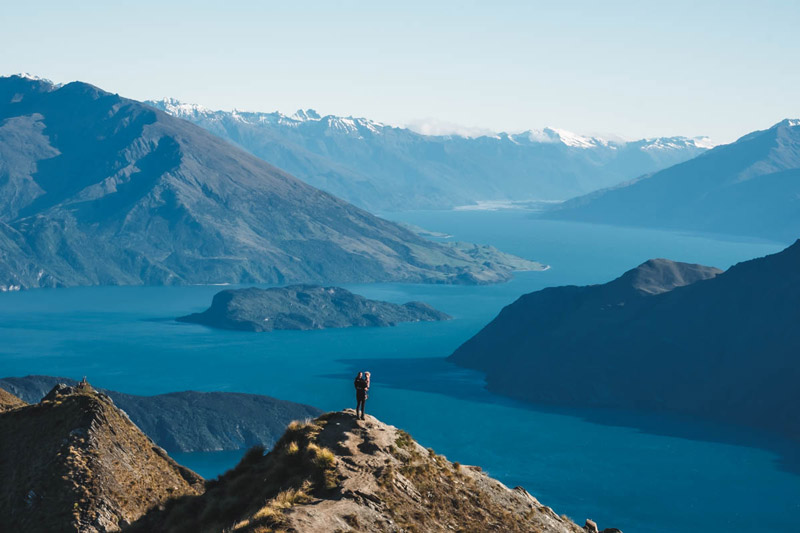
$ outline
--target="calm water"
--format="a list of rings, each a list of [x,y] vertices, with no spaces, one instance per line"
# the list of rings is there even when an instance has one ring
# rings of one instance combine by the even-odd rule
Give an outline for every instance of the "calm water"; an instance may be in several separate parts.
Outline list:
[[[552,285],[605,282],[653,256],[727,267],[736,262],[781,250],[782,244],[541,221],[520,212],[418,213],[388,216],[476,242],[485,242],[552,266],[548,272],[522,273],[509,283],[485,287],[432,286],[383,284],[348,287],[365,296],[399,302],[421,299],[454,316],[455,321],[384,328],[255,334],[219,331],[172,321],[173,317],[206,308],[218,287],[142,288],[85,288],[0,294],[0,377],[38,373],[79,378],[86,374],[95,385],[140,395],[188,389],[241,391],[267,394],[332,410],[351,406],[353,371],[371,369],[374,383],[367,410],[386,422],[405,428],[421,443],[465,464],[477,464],[510,486],[523,485],[544,503],[582,523],[589,516],[603,527],[619,527],[628,533],[704,532],[725,530],[794,531],[800,506],[800,478],[790,462],[797,447],[779,440],[734,429],[667,417],[645,417],[631,413],[540,409],[487,394],[480,374],[452,367],[442,360],[520,294]],[[181,454],[177,459],[209,478],[236,463],[239,453]]]

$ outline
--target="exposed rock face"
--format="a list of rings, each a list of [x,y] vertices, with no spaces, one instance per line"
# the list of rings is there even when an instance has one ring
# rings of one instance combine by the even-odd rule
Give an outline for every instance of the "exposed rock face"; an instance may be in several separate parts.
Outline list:
[[[0,79],[0,290],[86,285],[331,282],[401,281],[443,283],[491,283],[508,280],[514,267],[498,262],[488,265],[455,248],[431,242],[396,224],[383,220],[302,182],[195,125],[144,105],[78,81],[58,87],[43,81],[13,76]]]
[[[481,472],[480,468],[459,465],[419,445],[406,433],[369,416],[359,421],[352,410],[327,414],[309,423],[292,424],[272,452],[263,457],[260,449],[250,452],[236,468],[210,484],[205,494],[168,505],[165,511],[154,510],[132,527],[132,531],[218,531],[225,527],[234,532],[293,531],[300,533],[327,533],[338,531],[373,533],[413,531],[436,532],[464,531],[582,533],[583,529],[540,503],[522,488],[510,489]]]
[[[228,392],[207,392],[185,391],[152,396],[138,396],[100,389],[106,394],[123,410],[140,429],[160,446],[171,452],[213,451],[245,449],[258,444],[271,448],[281,435],[290,421],[315,417],[321,414],[320,410],[310,406],[276,399],[268,396]],[[33,403],[38,402],[47,392],[60,383],[73,386],[78,385],[76,381],[66,378],[46,376],[28,376],[20,378],[0,378],[0,397],[4,388]]]
[[[401,305],[375,300],[370,300],[339,287],[325,287],[306,285],[295,285],[286,287],[264,289],[254,288],[221,291],[214,296],[211,307],[206,311],[178,318],[179,321],[197,323],[218,328],[249,331],[302,330],[351,327],[356,326],[391,326],[401,322],[433,321],[446,320],[450,317],[421,302],[411,302]]]
[[[0,499],[0,530],[34,532],[69,531],[88,533],[114,531],[137,519],[148,510],[172,498],[202,492],[202,478],[173,461],[145,435],[106,396],[85,385],[80,387],[60,387],[40,403],[19,408],[0,414],[0,477],[3,481]]]
[[[576,198],[557,207],[546,216],[553,218],[621,225],[644,226],[763,237],[789,243],[800,237],[800,120],[783,120],[767,130],[753,132],[728,145],[719,146],[695,158],[625,184]]]
[[[593,406],[676,412],[769,430],[800,441],[800,421],[795,412],[800,400],[800,326],[800,240],[782,252],[735,265],[722,274],[715,269],[660,260],[648,262],[606,285],[555,287],[526,295],[504,309],[490,324],[456,350],[450,359],[458,364],[486,372],[489,387],[498,393],[540,403],[574,406]]]

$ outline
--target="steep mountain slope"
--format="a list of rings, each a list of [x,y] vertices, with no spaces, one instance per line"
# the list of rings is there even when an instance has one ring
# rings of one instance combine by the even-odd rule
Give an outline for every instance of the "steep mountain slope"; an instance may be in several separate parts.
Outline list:
[[[558,405],[615,407],[682,413],[769,430],[800,441],[800,421],[794,409],[800,400],[800,327],[800,240],[782,252],[735,265],[723,274],[714,269],[665,261],[650,262],[605,285],[551,288],[528,294],[504,309],[490,324],[456,350],[449,358],[457,364],[486,371],[489,387],[496,392],[531,401]]]
[[[6,411],[18,408],[27,405],[26,402],[6,390],[0,384],[0,413]]]
[[[173,461],[138,429],[107,397],[92,390],[90,386],[54,389],[41,403],[20,408],[0,414],[0,477],[3,481],[0,497],[0,531],[48,532],[57,531],[92,532],[119,531],[120,527],[136,520],[146,511],[170,499],[202,491],[202,479]]]
[[[762,237],[790,242],[800,236],[800,120],[785,120],[768,129],[751,133],[731,144],[717,147],[694,159],[616,188],[595,193],[569,201],[548,213],[547,217],[602,223],[683,229]]]
[[[705,151],[703,141],[679,137],[651,139],[632,142],[611,142],[552,129],[470,138],[458,136],[428,136],[361,118],[329,116],[320,116],[314,110],[298,111],[293,117],[277,113],[223,112],[166,99],[147,103],[170,114],[189,120],[230,141],[312,185],[370,210],[394,210],[450,207],[488,200],[560,200],[612,185],[684,161]]]
[[[237,532],[295,531],[299,533],[362,532],[446,532],[450,531],[541,532],[577,533],[586,531],[541,504],[521,488],[510,489],[480,472],[480,468],[457,465],[417,444],[408,434],[369,416],[364,420],[357,419],[352,410],[326,414],[311,422],[292,424],[272,452],[264,456],[259,448],[248,453],[237,467],[210,483],[204,496],[184,498],[167,506],[164,511],[154,510],[132,527],[130,531],[165,532],[207,532],[224,530]]]
[[[293,285],[285,287],[263,289],[253,288],[221,291],[214,296],[211,306],[206,311],[177,318],[182,322],[196,323],[219,328],[248,331],[301,330],[353,327],[369,327],[390,326],[402,322],[438,321],[452,318],[422,302],[410,302],[400,305],[382,301],[368,299],[339,287],[325,287],[306,285]]]
[[[57,86],[44,81],[12,76],[0,81],[0,289],[101,284],[161,284],[243,282],[346,282],[387,280],[446,283],[483,283],[507,280],[512,269],[499,258],[494,264],[481,263],[455,248],[432,243],[395,224],[383,220],[309,186],[191,123],[80,82]]]
[[[152,396],[139,396],[99,389],[111,398],[116,406],[123,410],[140,429],[160,446],[171,452],[234,450],[245,449],[255,445],[270,447],[277,441],[290,421],[318,416],[322,411],[313,407],[260,395],[226,392],[197,392],[193,391],[177,392]],[[38,403],[47,392],[60,383],[75,386],[77,382],[67,378],[44,376],[28,376],[24,377],[0,379],[0,396],[6,390],[30,403]]]

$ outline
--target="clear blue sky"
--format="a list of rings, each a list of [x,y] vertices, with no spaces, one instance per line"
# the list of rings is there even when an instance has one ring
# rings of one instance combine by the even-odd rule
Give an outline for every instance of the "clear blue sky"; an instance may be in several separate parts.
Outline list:
[[[170,96],[214,108],[293,112],[297,108],[312,107],[323,113],[363,116],[399,125],[428,117],[446,122],[510,131],[549,126],[585,133],[612,133],[631,138],[661,135],[710,135],[716,141],[729,141],[745,133],[800,114],[800,1],[674,1],[496,2],[446,1],[358,2],[172,1],[39,1],[4,3],[0,12],[0,73],[29,72],[61,82],[79,79],[134,99]]]

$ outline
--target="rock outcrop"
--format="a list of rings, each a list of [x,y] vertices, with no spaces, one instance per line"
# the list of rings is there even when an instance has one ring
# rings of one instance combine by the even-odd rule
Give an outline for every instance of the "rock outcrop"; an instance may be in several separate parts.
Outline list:
[[[321,415],[322,411],[314,407],[260,395],[229,392],[201,392],[193,391],[175,392],[151,396],[138,396],[102,389],[98,389],[113,400],[115,405],[124,411],[143,432],[160,446],[171,452],[217,451],[246,449],[257,444],[272,447],[292,420],[310,418]],[[47,376],[26,376],[0,379],[0,395],[4,388],[30,403],[38,403],[47,392],[60,383],[73,386],[78,382],[67,378]]]
[[[84,532],[89,533],[117,531],[141,517],[145,512],[174,498],[199,494],[203,489],[202,478],[176,463],[137,428],[113,403],[110,398],[85,383],[75,387],[63,386],[56,388],[40,403],[17,408],[0,414],[0,477],[3,481],[0,491],[0,530],[12,532]]]
[[[679,413],[767,430],[800,441],[800,421],[793,407],[800,403],[800,326],[800,241],[779,253],[737,264],[724,273],[712,268],[661,260],[649,261],[606,285],[553,287],[525,295],[503,310],[492,322],[453,353],[450,359],[460,365],[485,371],[490,390],[537,403],[582,407],[591,406]]]
[[[370,300],[339,287],[325,287],[306,285],[295,285],[286,287],[263,289],[256,288],[225,290],[215,294],[209,310],[178,318],[178,321],[196,323],[218,328],[249,331],[302,330],[352,327],[391,326],[401,322],[436,321],[450,319],[447,315],[422,302],[411,302],[401,305],[375,300]]]
[[[313,421],[292,424],[273,450],[265,456],[262,449],[251,450],[237,467],[209,483],[207,492],[200,496],[183,498],[145,516],[130,529],[137,532],[170,532],[225,531],[238,532],[295,531],[299,533],[361,532],[365,533],[404,532],[443,532],[462,531],[501,532],[584,533],[584,529],[542,504],[520,487],[510,489],[482,472],[480,468],[454,463],[415,442],[406,432],[385,424],[368,415],[365,420],[358,420],[352,410],[325,414]]]

